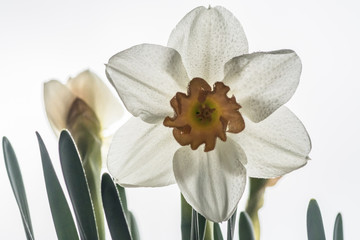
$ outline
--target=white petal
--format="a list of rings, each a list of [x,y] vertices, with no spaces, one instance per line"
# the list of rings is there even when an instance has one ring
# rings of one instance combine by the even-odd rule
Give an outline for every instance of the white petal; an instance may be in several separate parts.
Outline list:
[[[124,115],[124,110],[119,100],[112,94],[110,90],[99,77],[95,74],[88,70],[81,73],[74,78],[70,78],[67,84],[72,92],[78,97],[85,101],[94,111],[99,119],[104,129],[108,127],[112,124],[119,120]]]
[[[231,140],[226,142],[217,141],[215,150],[206,153],[201,149],[193,150],[189,147],[182,147],[175,153],[173,165],[176,181],[187,202],[198,212],[210,220],[216,222],[220,222],[229,219],[235,210],[244,190],[246,181],[246,171],[239,159],[245,159],[246,157],[243,151],[234,144]]]
[[[59,135],[60,131],[64,128],[66,128],[66,122],[69,110],[72,104],[76,97],[73,94],[68,88],[68,87],[59,82],[55,80],[51,80],[44,84],[44,101],[46,113],[50,123],[56,135]]]
[[[264,53],[255,53],[238,57],[233,59],[226,64],[225,69],[226,76],[223,82],[231,88],[238,102],[242,107],[242,112],[254,122],[260,122],[289,100],[295,91],[299,82],[301,71],[301,63],[300,59],[294,51],[290,50],[281,50],[277,51]]]
[[[228,134],[228,137],[236,141],[246,153],[248,163],[244,163],[247,173],[250,177],[267,178],[272,178],[280,176],[299,168],[303,166],[307,163],[309,153],[311,149],[311,144],[309,136],[303,125],[300,121],[290,110],[285,107],[281,107],[271,115],[263,121],[259,123],[255,123],[245,118],[245,127],[244,131],[237,134]]]
[[[171,34],[167,45],[177,50],[182,57],[186,69],[191,79],[196,77],[200,77],[208,81],[210,85],[217,81],[222,81],[224,74],[224,64],[234,57],[248,53],[248,46],[246,37],[242,27],[238,20],[234,17],[232,13],[222,7],[208,8],[198,7],[187,14],[178,24]]]
[[[161,125],[148,124],[137,118],[131,118],[128,122],[123,125],[116,133],[111,144],[107,161],[108,169],[111,174],[120,185],[128,187],[151,187],[166,186],[175,182],[173,174],[172,165],[173,155],[180,146],[174,139],[170,129]]]
[[[123,101],[126,107],[134,116],[138,116],[148,123],[158,123],[163,121],[166,116],[173,116],[173,111],[170,105],[170,100],[175,96],[176,92],[182,91],[186,91],[189,80],[181,59],[181,56],[173,49],[157,45],[141,44],[114,55],[110,60],[106,68],[107,75],[109,79],[115,87],[120,97]]]

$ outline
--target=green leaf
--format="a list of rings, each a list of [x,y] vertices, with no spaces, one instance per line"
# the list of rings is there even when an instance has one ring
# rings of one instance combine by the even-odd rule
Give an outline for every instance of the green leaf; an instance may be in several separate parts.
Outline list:
[[[61,164],[64,177],[65,181],[68,191],[70,197],[76,217],[78,227],[80,234],[81,239],[92,240],[98,240],[98,234],[94,215],[93,206],[90,196],[90,194],[83,167],[78,153],[75,145],[69,131],[63,130],[60,135],[59,144],[59,151]]]
[[[126,213],[128,212],[127,201],[125,190],[124,188],[117,184],[116,183],[117,192],[118,190],[119,197],[121,201],[124,212]]]
[[[206,218],[201,215],[194,210],[192,208],[187,202],[181,193],[181,222],[182,240],[188,240],[190,236],[194,237],[198,237],[199,240],[201,240],[205,239],[206,228],[207,222]],[[191,234],[195,234],[195,232],[192,233],[193,229],[195,231],[195,226],[197,229],[197,236]]]
[[[56,231],[57,236],[59,240],[63,240],[74,239],[74,240],[79,239],[73,218],[67,202],[60,184],[50,159],[48,152],[40,135],[36,133],[39,145],[41,155],[43,170],[47,193],[53,220]]]
[[[189,239],[191,235],[191,229],[192,223],[191,225],[192,213],[192,208],[186,201],[182,194],[181,195],[181,228],[182,240],[189,240]]]
[[[239,239],[242,240],[255,240],[255,238],[252,224],[251,220],[249,216],[246,212],[242,212],[240,213],[239,226]]]
[[[116,184],[116,187],[119,194],[123,209],[126,214],[126,218],[128,223],[128,226],[130,226],[131,234],[133,240],[137,240],[140,239],[140,235],[138,229],[136,220],[132,212],[128,210],[127,204],[127,200],[126,195],[125,188],[121,187],[120,185]]]
[[[25,189],[23,182],[20,168],[14,151],[9,140],[4,136],[2,141],[3,147],[3,151],[6,168],[10,183],[20,211],[25,231],[27,239],[34,239],[34,236],[32,227],[30,214],[28,206],[26,194]]]
[[[191,225],[191,232],[190,237],[191,235],[190,239],[193,240],[200,240],[199,231],[199,227],[198,214],[193,208],[192,212]]]
[[[105,240],[105,224],[104,213],[102,204],[101,189],[102,160],[101,151],[102,144],[101,133],[101,126],[100,122],[92,108],[88,106],[86,102],[79,98],[76,98],[71,105],[66,123],[66,125],[77,147],[85,174],[95,216],[98,235],[100,240]]]
[[[134,240],[138,240],[140,239],[140,235],[139,233],[137,224],[134,216],[132,212],[130,211],[129,210],[128,215],[129,223],[131,230],[132,239]]]
[[[227,236],[227,238],[228,240],[232,240],[234,237],[235,224],[236,220],[236,209],[235,211],[228,221]]]
[[[105,173],[102,177],[101,186],[101,190],[103,205],[111,236],[113,240],[130,240],[132,239],[129,227],[126,218],[126,213],[121,200],[115,184],[109,174]]]
[[[204,240],[205,236],[206,226],[206,221],[207,221],[205,217],[204,217],[200,214],[198,212],[198,216],[199,232],[199,238],[200,240]]]
[[[342,217],[340,213],[338,213],[338,214],[335,221],[333,237],[334,240],[343,240],[343,228]]]
[[[223,238],[221,230],[219,223],[214,223],[214,240],[223,240]]]
[[[308,240],[326,240],[324,230],[321,213],[318,205],[316,201],[317,200],[311,199],[313,200],[310,200],[307,212],[307,226]]]

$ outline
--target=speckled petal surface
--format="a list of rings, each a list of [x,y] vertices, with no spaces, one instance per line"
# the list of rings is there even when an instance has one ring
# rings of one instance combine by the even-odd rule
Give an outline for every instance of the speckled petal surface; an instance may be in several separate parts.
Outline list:
[[[259,123],[255,123],[245,118],[245,130],[238,134],[228,134],[228,137],[234,140],[245,152],[247,158],[247,162],[242,162],[247,170],[247,174],[251,177],[266,178],[272,178],[280,176],[299,168],[305,165],[308,160],[308,155],[311,149],[311,142],[308,134],[302,123],[290,110],[283,106],[276,111],[263,121]]]
[[[225,65],[225,74],[224,83],[230,87],[238,102],[242,107],[242,113],[255,122],[260,122],[289,100],[294,93],[298,85],[301,72],[301,63],[300,59],[294,51],[290,50],[278,50],[280,51],[254,53],[234,58]]]
[[[185,199],[195,210],[208,219],[215,222],[220,222],[229,219],[235,210],[244,190],[246,182],[246,171],[240,160],[245,161],[246,156],[242,150],[236,147],[234,143],[230,140],[225,142],[217,141],[215,150],[205,153],[202,147],[194,151],[189,147],[182,147],[175,153],[173,165],[176,181]]]
[[[54,80],[50,80],[44,84],[44,101],[46,113],[50,123],[56,135],[59,135],[61,130],[66,127],[66,121],[68,114],[68,112],[72,104],[76,97],[69,89],[69,88],[58,81]]]
[[[161,123],[166,116],[172,116],[173,112],[169,101],[175,96],[176,92],[182,92],[186,90],[189,79],[182,63],[181,56],[173,49],[157,45],[145,44],[141,44],[123,51],[111,57],[106,67],[107,77],[114,86],[129,112],[135,116],[140,118],[149,123]]]
[[[161,125],[148,124],[138,118],[131,118],[128,122],[123,125],[115,134],[109,150],[107,161],[108,170],[115,179],[118,184],[127,187],[156,187],[169,185],[175,183],[172,167],[172,162],[173,156],[177,149],[181,147],[174,139],[172,135],[171,129],[165,127]]]
[[[114,96],[110,90],[105,84],[97,75],[90,71],[86,70],[79,74],[75,77],[68,80],[67,84],[70,90],[78,97],[85,101],[94,111],[101,122],[102,128],[106,128],[115,122],[121,119],[124,113],[124,110],[117,96]]]
[[[182,57],[190,78],[200,77],[208,81],[210,85],[217,81],[222,81],[224,74],[224,64],[234,57],[248,53],[248,45],[246,37],[242,27],[239,21],[229,11],[222,7],[209,8],[199,7],[190,12],[180,21],[172,32],[167,45],[177,50]]]

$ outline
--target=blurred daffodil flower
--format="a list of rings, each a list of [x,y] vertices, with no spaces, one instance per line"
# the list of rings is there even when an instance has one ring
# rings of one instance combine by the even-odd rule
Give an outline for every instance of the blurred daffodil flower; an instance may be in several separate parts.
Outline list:
[[[93,122],[95,129],[97,125],[101,134],[118,121],[124,114],[123,108],[118,100],[100,78],[95,74],[88,70],[82,72],[75,77],[68,80],[66,84],[63,84],[56,80],[47,81],[44,85],[44,100],[46,112],[50,123],[56,135],[59,135],[60,131],[65,128],[71,128],[74,122],[76,117],[83,113],[85,113],[90,122]]]
[[[178,24],[170,36],[167,47],[149,44],[138,45],[114,55],[109,61],[106,68],[107,75],[129,112],[135,117],[122,126],[115,135],[108,156],[108,169],[118,183],[124,186],[139,187],[156,187],[177,183],[186,200],[197,211],[208,219],[217,222],[229,219],[235,210],[244,190],[247,176],[261,178],[274,178],[292,171],[306,164],[311,147],[310,139],[303,125],[293,113],[283,106],[291,97],[297,88],[301,71],[301,61],[293,50],[281,50],[270,52],[259,52],[248,54],[248,43],[242,27],[237,19],[227,9],[220,7],[210,8],[198,7],[186,15]]]

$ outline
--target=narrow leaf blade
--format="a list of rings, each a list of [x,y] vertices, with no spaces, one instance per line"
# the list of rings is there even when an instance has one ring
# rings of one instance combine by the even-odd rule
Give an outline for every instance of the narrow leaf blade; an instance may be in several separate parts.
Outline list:
[[[129,211],[128,214],[129,224],[131,228],[132,239],[135,240],[140,240],[140,236],[138,228],[135,217],[131,211]]]
[[[307,213],[307,226],[308,240],[326,240],[325,236],[322,218],[321,214],[320,209],[316,200],[312,199],[309,203]]]
[[[255,238],[252,223],[250,218],[246,212],[242,212],[240,213],[239,226],[239,239],[242,240],[255,240]]]
[[[214,240],[223,240],[223,238],[221,230],[219,223],[214,223]]]
[[[91,200],[87,182],[80,158],[77,150],[73,140],[69,132],[65,130],[61,132],[59,142],[59,151],[61,164],[64,177],[65,181],[73,207],[76,217],[78,227],[80,234],[81,239],[92,240],[98,240],[98,235],[95,217],[94,216],[93,205]]]
[[[126,214],[122,205],[122,203],[119,197],[119,194],[115,185],[112,179],[109,174],[105,173],[102,177],[101,186],[101,190],[103,205],[111,236],[113,240],[130,240],[132,239],[131,235],[126,218]]]
[[[343,229],[342,216],[339,212],[338,214],[335,221],[333,237],[334,240],[341,240],[345,239],[343,237]]]
[[[206,228],[206,221],[207,221],[205,217],[204,217],[200,214],[198,212],[198,216],[199,232],[199,238],[200,240],[204,240],[205,236]]]
[[[53,220],[57,236],[59,240],[65,240],[72,239],[76,240],[79,239],[73,218],[67,202],[60,184],[53,167],[52,163],[45,145],[40,135],[36,133],[39,145],[41,156],[44,176],[48,198]]]
[[[121,185],[116,184],[116,187],[119,194],[120,201],[121,201],[124,213],[126,213],[126,217],[129,228],[130,226],[131,235],[133,240],[139,240],[140,238],[140,236],[137,224],[135,217],[132,212],[128,210],[127,204],[127,200],[126,195],[125,188],[120,186]]]
[[[236,220],[236,209],[235,211],[228,221],[227,238],[228,240],[232,240],[234,237],[235,224]]]
[[[127,201],[125,190],[124,188],[117,184],[116,183],[116,188],[118,192],[124,212],[126,213],[128,212]]]
[[[199,240],[199,225],[198,218],[198,214],[193,208],[192,212],[191,225],[191,235],[190,239],[193,240]]]
[[[16,155],[9,140],[4,136],[2,141],[4,158],[8,176],[15,197],[21,214],[24,227],[27,239],[34,239],[33,231],[32,226],[30,214],[28,206],[26,194],[21,172],[17,159]]]
[[[181,230],[182,240],[187,240],[190,238],[191,234],[191,229],[192,223],[191,225],[192,213],[192,208],[186,201],[182,194],[181,195]]]

